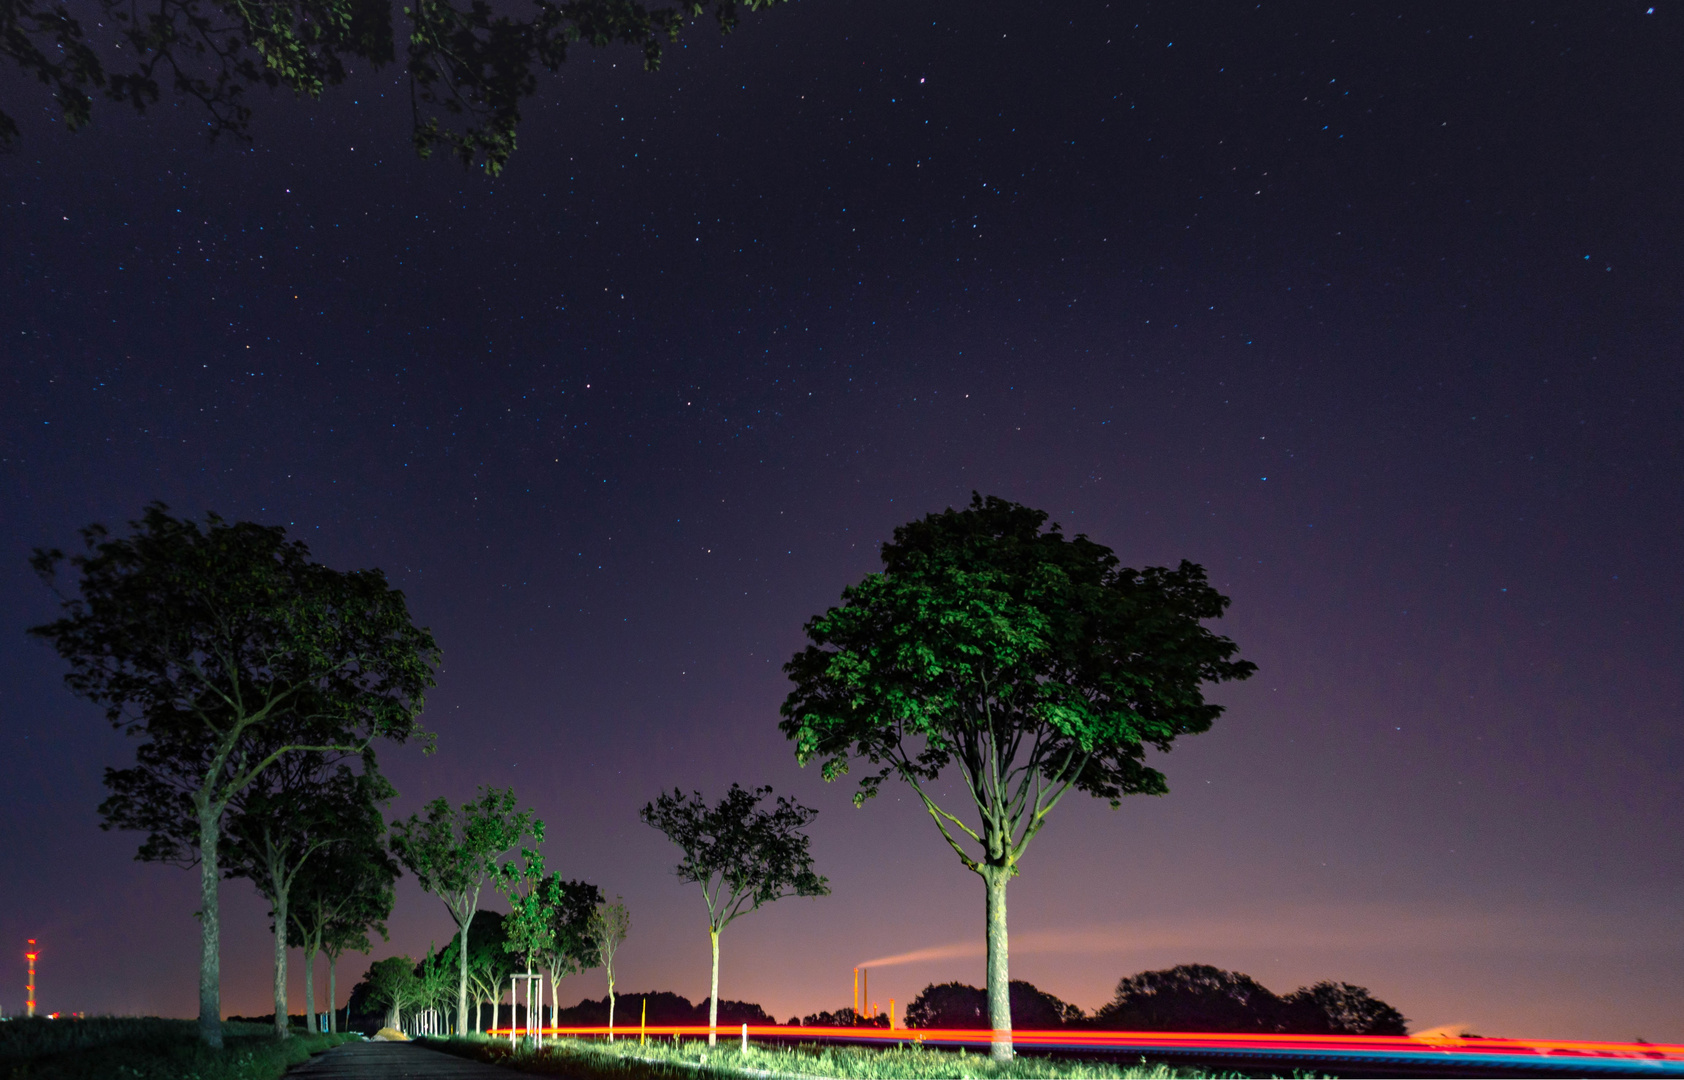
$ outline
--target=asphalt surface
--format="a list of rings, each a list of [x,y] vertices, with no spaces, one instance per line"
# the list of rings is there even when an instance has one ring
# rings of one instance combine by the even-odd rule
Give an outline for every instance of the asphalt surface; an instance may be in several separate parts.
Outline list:
[[[287,1073],[288,1080],[411,1080],[507,1080],[516,1074],[509,1070],[457,1057],[411,1044],[392,1042],[349,1042],[317,1056]]]

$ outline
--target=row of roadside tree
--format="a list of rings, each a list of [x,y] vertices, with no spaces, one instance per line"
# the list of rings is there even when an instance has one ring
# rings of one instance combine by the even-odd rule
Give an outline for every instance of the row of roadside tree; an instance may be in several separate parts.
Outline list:
[[[555,984],[569,973],[609,961],[591,919],[625,928],[626,915],[594,886],[549,872],[539,851],[545,826],[507,790],[486,789],[461,807],[440,799],[388,829],[382,813],[394,793],[376,768],[375,745],[434,741],[418,722],[440,658],[432,633],[413,624],[404,598],[378,570],[340,572],[318,564],[280,528],[207,516],[202,526],[153,503],[123,537],[91,525],[78,554],[38,549],[32,565],[62,599],[63,617],[31,630],[68,662],[68,688],[103,707],[110,722],[139,740],[134,767],[108,770],[103,826],[144,831],[140,857],[198,867],[201,885],[200,1032],[207,1044],[220,1045],[218,884],[224,876],[248,877],[271,903],[275,926],[277,1030],[285,1035],[287,944],[333,960],[383,929],[400,865],[443,902],[455,925],[456,952],[406,966],[434,1001],[450,981],[440,965],[455,962],[453,1030],[470,1029],[474,921],[487,888],[507,898],[504,950]],[[910,788],[961,865],[983,880],[987,1015],[996,1061],[1012,1057],[1006,889],[1051,812],[1073,790],[1119,805],[1126,795],[1167,793],[1167,781],[1145,756],[1208,729],[1223,710],[1203,697],[1206,684],[1248,678],[1256,668],[1205,626],[1229,605],[1196,564],[1132,569],[1087,536],[1066,537],[1041,511],[978,495],[969,504],[902,525],[879,551],[884,569],[843,590],[842,603],[805,623],[808,644],[784,666],[793,685],[779,723],[801,763],[818,762],[827,781],[864,765],[853,802],[867,802],[891,779]],[[783,896],[824,896],[829,884],[814,872],[805,829],[815,812],[764,788],[733,787],[718,804],[678,790],[660,794],[641,814],[681,849],[678,877],[703,888],[713,955],[709,1025],[717,1026],[719,934],[735,919]],[[1269,1000],[1301,1004],[1326,988]]]

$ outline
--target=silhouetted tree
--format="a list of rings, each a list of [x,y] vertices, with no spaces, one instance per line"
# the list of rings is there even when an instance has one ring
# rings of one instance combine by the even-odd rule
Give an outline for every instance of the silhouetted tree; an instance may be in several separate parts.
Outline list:
[[[958,982],[928,985],[908,1004],[905,1014],[906,1027],[917,1028],[984,1029],[989,1026],[987,994],[984,990]],[[1083,1019],[1082,1011],[1025,981],[1015,979],[1009,984],[1013,1029],[1052,1030],[1080,1023]]]
[[[799,1019],[801,1026],[840,1027],[888,1027],[888,1019],[886,1015],[867,1018],[860,1015],[851,1007],[844,1007],[834,1012],[819,1012]]]
[[[684,854],[675,871],[681,881],[701,884],[708,911],[712,957],[710,1004],[718,1000],[719,936],[723,929],[738,917],[786,896],[821,896],[829,893],[827,880],[813,872],[806,827],[818,812],[780,796],[774,810],[759,810],[759,802],[773,791],[769,786],[750,791],[734,782],[722,801],[709,807],[698,790],[687,799],[680,790],[662,794],[640,811],[641,820],[663,832]],[[709,1046],[717,1042],[717,1010],[709,1009]]]
[[[1271,1032],[1279,1028],[1281,1001],[1277,996],[1249,976],[1195,963],[1128,976],[1119,982],[1113,1000],[1093,1015],[1095,1027],[1119,1030],[1162,1031]]]
[[[1281,999],[1280,1030],[1287,1033],[1370,1035],[1407,1035],[1407,1020],[1396,1008],[1372,996],[1366,988],[1341,982],[1321,981],[1309,987],[1301,988]]]
[[[1166,793],[1163,774],[1143,764],[1148,746],[1167,753],[1176,737],[1206,731],[1223,708],[1203,699],[1203,684],[1249,677],[1255,665],[1232,659],[1237,646],[1201,625],[1223,614],[1229,600],[1209,585],[1202,567],[1183,561],[1178,568],[1123,568],[1111,550],[1080,535],[1068,541],[1043,512],[998,499],[975,496],[966,511],[948,510],[899,527],[880,551],[884,569],[843,591],[843,605],[807,621],[808,646],[784,667],[796,686],[783,705],[781,729],[794,742],[800,763],[818,759],[828,781],[862,758],[874,768],[855,792],[856,805],[873,796],[891,774],[909,783],[964,866],[980,875],[985,885],[988,996],[995,1060],[1012,1057],[1006,890],[1026,849],[1052,810],[1073,787],[1119,806],[1123,795]],[[974,826],[937,802],[932,783],[952,765],[975,815]]]
[[[170,516],[164,504],[153,503],[125,537],[114,538],[100,525],[82,530],[86,554],[36,549],[31,565],[50,586],[66,562],[79,576],[76,595],[61,595],[65,617],[28,632],[52,644],[71,667],[65,682],[72,692],[100,705],[116,728],[141,739],[134,768],[106,771],[105,782],[114,794],[101,805],[102,826],[147,832],[138,858],[200,867],[200,1037],[210,1046],[221,1047],[219,856],[226,812],[232,800],[268,769],[292,753],[358,756],[377,738],[427,737],[416,724],[439,654],[430,632],[414,627],[402,596],[378,570],[342,572],[312,562],[304,543],[286,541],[284,529],[207,516],[204,525]]]
[[[386,849],[383,807],[371,790],[369,801],[351,809],[341,824],[347,838],[324,849],[304,866],[294,883],[288,910],[290,944],[304,951],[309,977],[306,982],[307,1007],[314,1012],[314,957],[319,950],[328,958],[327,1008],[330,1032],[338,1029],[335,1008],[337,958],[349,949],[367,953],[371,946],[367,934],[372,930],[386,939],[385,919],[391,914],[399,868]]]
[[[363,772],[357,774],[342,764],[334,767],[326,755],[310,752],[290,754],[278,760],[232,801],[226,828],[229,844],[225,876],[249,878],[270,905],[274,943],[274,1024],[277,1036],[288,1037],[287,980],[287,949],[292,929],[289,906],[295,886],[313,860],[325,859],[328,848],[361,840],[354,833],[370,819],[383,830],[379,811],[396,793],[375,769],[373,754],[365,751]],[[307,1010],[310,1025],[314,1025],[314,967],[306,966]],[[307,965],[313,961],[313,952],[306,954]]]

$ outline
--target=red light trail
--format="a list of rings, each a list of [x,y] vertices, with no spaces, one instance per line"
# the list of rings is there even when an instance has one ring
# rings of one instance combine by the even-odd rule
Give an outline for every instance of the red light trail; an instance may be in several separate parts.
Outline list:
[[[1282,1066],[1342,1065],[1366,1069],[1416,1069],[1449,1075],[1464,1068],[1513,1075],[1531,1073],[1613,1076],[1617,1075],[1684,1076],[1684,1045],[1431,1036],[1360,1036],[1056,1030],[1012,1032],[1016,1050],[1080,1054],[1123,1054],[1185,1060],[1270,1062]],[[749,1025],[749,1038],[787,1043],[816,1042],[882,1046],[908,1044],[947,1049],[987,1049],[992,1037],[988,1029],[906,1029]],[[651,1037],[706,1038],[707,1025],[647,1027],[641,1031]],[[544,1027],[546,1037],[606,1037],[607,1027]],[[742,1025],[720,1025],[720,1033],[737,1035]],[[615,1034],[625,1039],[639,1030],[616,1027]],[[490,1033],[507,1036],[507,1027]]]

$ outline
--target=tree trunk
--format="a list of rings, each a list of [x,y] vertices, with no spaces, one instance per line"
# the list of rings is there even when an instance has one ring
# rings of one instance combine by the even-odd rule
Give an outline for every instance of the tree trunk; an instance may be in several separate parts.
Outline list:
[[[274,998],[275,1008],[274,1029],[277,1037],[283,1039],[290,1037],[289,1022],[287,1007],[287,950],[286,922],[287,914],[287,889],[277,886],[275,890],[275,935]]]
[[[614,989],[614,981],[611,963],[607,968],[607,973],[609,1008],[608,1026],[609,1030],[609,1042],[614,1041],[614,1019],[616,999]]]
[[[327,1003],[329,1033],[337,1032],[336,994],[335,977],[336,955],[331,953],[328,957],[329,961],[328,994]]]
[[[311,945],[305,952],[306,967],[305,978],[305,989],[307,1026],[312,1033],[318,1032],[319,1025],[315,1006],[314,983],[314,961],[316,957],[316,949]]]
[[[202,796],[197,798],[200,833],[201,888],[201,940],[199,1036],[206,1045],[214,1049],[221,1049],[223,1045],[219,990],[220,968],[219,880],[218,845],[220,834],[220,810],[213,812]]]
[[[709,1020],[709,1047],[715,1047],[717,1040],[718,989],[719,961],[719,931],[710,927],[710,933],[712,948],[712,969]]]
[[[1010,1062],[1013,1057],[1009,980],[1006,893],[1010,872],[1008,867],[988,866],[984,875],[986,891],[987,991],[990,1025],[992,1029],[991,1056],[996,1063]]]
[[[467,1026],[468,944],[468,934],[473,916],[471,912],[467,919],[463,921],[460,928],[459,969],[459,980],[456,1025],[456,1031],[465,1031]]]

